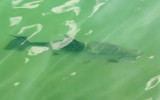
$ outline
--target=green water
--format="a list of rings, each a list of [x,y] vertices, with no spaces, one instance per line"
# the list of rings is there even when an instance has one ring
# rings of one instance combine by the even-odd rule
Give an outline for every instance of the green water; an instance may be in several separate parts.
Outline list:
[[[34,4],[32,0],[25,1],[17,0],[0,0],[0,75],[0,100],[159,100],[160,86],[160,70],[160,52],[159,54],[160,46],[159,44],[160,40],[159,30],[160,32],[160,15],[159,11],[160,7],[160,0],[82,0],[67,0],[63,1],[49,0],[38,0]],[[127,48],[140,50],[144,53],[136,60],[134,62],[129,60],[117,62],[108,62],[104,59],[100,59],[99,57],[89,57],[79,54],[53,55],[53,50],[46,47],[41,48],[39,47],[27,47],[24,51],[8,50],[3,49],[14,37],[9,35],[23,36],[27,36],[30,42],[50,42],[64,39],[66,35],[73,35],[78,41],[85,42],[96,41],[110,43]],[[14,17],[18,17],[18,21],[13,22]],[[62,7],[61,11],[55,10],[60,6]],[[62,8],[65,4],[66,8]],[[96,7],[95,13],[93,12]],[[25,30],[21,30],[25,27]]]

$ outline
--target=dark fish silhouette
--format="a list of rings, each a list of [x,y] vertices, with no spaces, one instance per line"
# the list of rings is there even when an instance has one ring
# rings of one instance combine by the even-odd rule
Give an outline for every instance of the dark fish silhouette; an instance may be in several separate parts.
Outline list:
[[[16,38],[14,39],[8,43],[8,45],[3,49],[8,50],[16,50],[21,51],[28,47],[29,46],[49,46],[49,43],[47,42],[33,42],[33,43],[28,41],[27,38],[28,37],[22,36],[12,36]]]
[[[27,40],[22,46],[21,43],[22,43],[28,38],[24,36],[13,36],[16,38],[14,39],[8,43],[8,45],[3,49],[8,50],[16,50],[20,51],[25,49],[26,47],[30,45],[30,44]]]
[[[113,62],[117,62],[122,59],[129,59],[134,60],[142,54],[139,50],[132,50],[128,49],[115,45],[109,43],[91,42],[87,43],[83,43],[71,38],[67,38],[63,40],[54,42],[53,43],[45,42],[30,42],[27,40],[26,42],[27,37],[23,36],[13,36],[16,38],[9,42],[9,44],[3,49],[8,50],[16,50],[21,51],[25,49],[26,47],[31,46],[46,46],[51,48],[55,51],[54,53],[55,55],[59,55],[61,52],[62,51],[64,55],[66,53],[81,52],[85,54],[90,56],[103,57],[109,61]]]
[[[108,43],[92,42],[90,43],[88,43],[86,47],[85,51],[87,54],[100,56],[105,58],[106,59],[107,59],[112,62],[117,62],[122,59],[126,59],[135,60],[143,53],[139,50],[132,50],[128,49],[112,44]]]

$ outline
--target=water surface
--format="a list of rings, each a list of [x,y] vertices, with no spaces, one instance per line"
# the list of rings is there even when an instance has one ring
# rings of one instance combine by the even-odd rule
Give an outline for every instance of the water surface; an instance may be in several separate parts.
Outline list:
[[[0,94],[1,100],[159,100],[159,95],[160,69],[159,65],[160,55],[159,51],[160,49],[160,37],[159,33],[160,29],[160,16],[159,12],[160,6],[160,2],[157,0],[152,1],[148,0],[134,0],[130,1],[126,0],[73,0],[62,1],[48,0],[27,1],[21,0],[0,0],[0,20],[1,24],[0,29],[0,87]],[[97,41],[101,43],[109,43],[121,47],[127,48],[130,50],[139,50],[144,53],[136,61],[127,60],[116,62],[109,62],[104,59],[97,57],[92,57],[84,55],[80,53],[56,55],[53,55],[53,50],[47,47],[31,46],[26,47],[25,49],[20,51],[14,50],[7,50],[3,49],[15,38],[9,35],[20,36],[27,36],[27,41],[34,42],[51,42],[65,39],[65,35],[75,38],[75,39],[84,43],[89,42]]]

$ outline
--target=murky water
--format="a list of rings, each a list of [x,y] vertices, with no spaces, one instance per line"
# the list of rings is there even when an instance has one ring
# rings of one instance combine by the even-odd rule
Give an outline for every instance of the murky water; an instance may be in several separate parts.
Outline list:
[[[133,1],[125,0],[68,0],[64,1],[46,0],[27,1],[21,0],[0,0],[0,23],[1,21],[0,30],[0,94],[1,100],[159,100],[160,74],[160,52],[159,54],[160,46],[159,44],[160,40],[159,29],[160,23],[160,16],[159,12],[160,6],[160,1],[156,0],[153,1],[149,0],[131,0]],[[119,48],[123,47],[127,49],[123,50],[129,52],[133,50],[141,51],[141,55],[135,60],[126,59],[118,61],[109,58],[110,61],[99,55],[105,46],[99,46],[90,50],[93,52],[89,55],[81,53],[65,52],[58,54],[54,54],[53,48],[63,48],[67,43],[65,41],[66,36],[70,37],[85,44],[96,41],[99,43],[107,43],[112,44]],[[13,49],[7,50],[3,49],[12,41],[16,38],[12,36],[21,36],[28,37],[21,43],[20,41],[20,46],[24,46],[28,41],[34,43],[55,43],[52,48],[45,46],[39,46],[35,45],[25,46],[25,49],[21,50]],[[120,56],[124,54],[124,52],[113,52],[110,54],[119,54]],[[62,46],[56,45],[60,43]],[[14,43],[10,45],[14,47]],[[109,54],[104,53],[104,56]],[[93,56],[92,54],[99,54]],[[57,42],[62,40],[63,42]]]

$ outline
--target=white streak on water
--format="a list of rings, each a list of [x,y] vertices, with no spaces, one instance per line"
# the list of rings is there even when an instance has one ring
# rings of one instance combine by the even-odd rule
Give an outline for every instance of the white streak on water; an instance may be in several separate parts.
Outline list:
[[[96,0],[96,5],[94,7],[92,13],[87,17],[92,17],[99,9],[99,8],[105,4],[105,2],[100,3],[98,0]]]
[[[156,58],[153,56],[149,56],[151,57],[147,57],[150,59]]]
[[[73,72],[69,75],[74,76],[78,73],[77,72]]]
[[[28,63],[30,59],[27,57],[25,59],[25,63]]]
[[[15,81],[14,86],[18,86],[20,83],[21,82],[16,82]]]
[[[64,81],[68,79],[72,76],[74,76],[78,73],[77,72],[73,72],[69,74],[71,75],[67,77],[64,77],[62,80]]]
[[[49,48],[47,47],[41,47],[36,46],[32,47],[29,51],[28,49],[28,55],[31,56],[35,56],[49,50]]]
[[[151,89],[155,87],[159,84],[160,80],[160,75],[159,75],[155,77],[154,77],[148,81],[148,82],[145,89],[146,91]]]
[[[22,45],[28,40],[34,36],[42,30],[43,26],[44,25],[38,24],[33,24],[35,25],[26,26],[22,27],[19,33],[17,34],[22,34],[25,30],[36,27],[37,29],[34,33],[25,40],[21,45]]]
[[[23,4],[21,6],[17,6],[24,0],[12,0],[12,7],[15,8],[22,8],[31,9],[39,7],[39,3],[44,1],[42,0],[34,1]]]
[[[14,79],[20,74],[17,73],[12,74],[10,77],[3,79],[5,80],[1,80],[0,84],[0,88],[2,88],[6,86],[6,84],[10,84],[13,80],[14,82]],[[13,85],[14,85],[14,84],[13,83]]]
[[[15,51],[13,51],[9,53],[1,60],[0,59],[0,64],[4,62],[8,57],[12,55]]]
[[[22,16],[19,16],[15,17],[10,17],[10,26],[12,26],[16,25],[20,23],[22,19]]]
[[[93,33],[93,30],[89,30],[86,34],[83,35],[89,35]]]
[[[77,17],[79,15],[80,11],[80,7],[76,6],[75,4],[79,3],[80,0],[71,0],[67,2],[60,6],[52,8],[51,11],[58,14],[71,11],[73,10]]]
[[[118,31],[122,29],[122,28],[126,26],[127,22],[123,22],[125,23],[122,23],[119,27],[115,29],[109,34],[104,38],[102,42],[107,40],[107,39],[111,38],[116,35]],[[99,32],[102,33],[106,31],[106,30],[101,31],[103,32]]]
[[[0,59],[0,64],[6,60],[11,54],[9,54],[6,56],[1,60]]]

